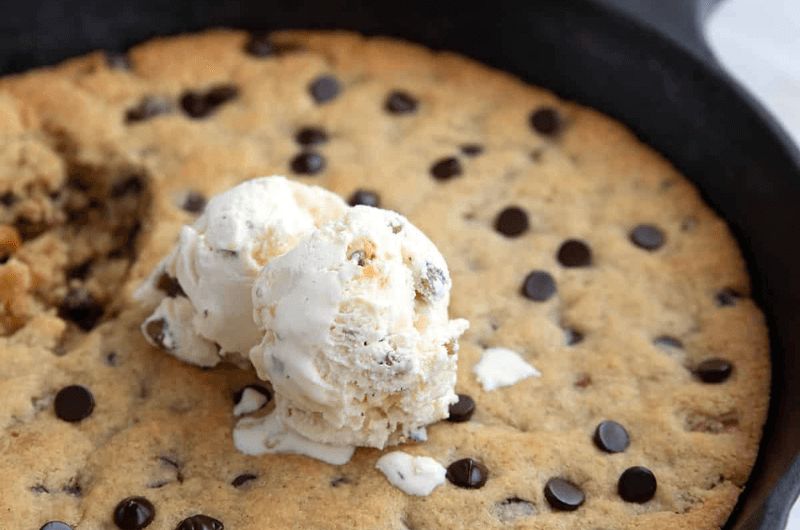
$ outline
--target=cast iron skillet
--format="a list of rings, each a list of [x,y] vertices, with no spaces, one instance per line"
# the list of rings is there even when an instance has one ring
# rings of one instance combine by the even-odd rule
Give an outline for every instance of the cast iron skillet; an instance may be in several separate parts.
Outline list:
[[[642,139],[660,151],[699,187],[708,203],[729,222],[745,254],[754,285],[753,297],[766,312],[770,326],[773,361],[772,401],[759,459],[746,490],[725,528],[731,530],[783,528],[789,510],[800,488],[800,460],[795,458],[800,448],[800,394],[792,383],[800,368],[800,275],[793,270],[800,261],[800,240],[792,234],[800,224],[800,152],[760,105],[722,71],[702,37],[702,19],[715,0],[506,0],[459,2],[448,0],[361,1],[357,0],[168,0],[132,0],[105,4],[80,0],[4,0],[0,26],[0,75],[48,64],[99,48],[120,51],[152,35],[171,34],[213,26],[229,26],[250,29],[307,28],[347,28],[370,34],[394,35],[433,47],[460,52],[609,114],[630,126]]]

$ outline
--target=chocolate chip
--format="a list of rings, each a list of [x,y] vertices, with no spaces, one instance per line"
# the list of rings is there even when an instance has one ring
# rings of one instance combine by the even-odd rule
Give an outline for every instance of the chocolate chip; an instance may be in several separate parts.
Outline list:
[[[528,230],[529,226],[528,216],[525,210],[516,206],[509,206],[502,210],[495,219],[494,224],[494,229],[498,232],[508,237],[516,237]]]
[[[201,213],[204,209],[206,204],[206,200],[204,196],[197,192],[190,191],[186,196],[182,205],[181,208],[186,211],[192,213]]]
[[[130,124],[145,121],[160,115],[172,112],[173,105],[171,100],[164,96],[144,96],[137,105],[128,109],[125,115],[125,123]]]
[[[31,487],[30,490],[33,494],[38,495],[45,493],[49,493],[49,490],[43,485],[39,484]]]
[[[539,302],[544,302],[551,298],[556,292],[556,285],[554,280],[550,274],[545,271],[532,271],[526,278],[523,284],[522,293],[528,299]]]
[[[304,127],[295,134],[295,139],[298,144],[302,146],[312,146],[324,143],[328,141],[328,135],[324,130],[316,127]]]
[[[336,477],[330,481],[330,485],[333,487],[338,487],[341,485],[346,484],[350,484],[353,482],[347,477],[343,476],[340,476]]]
[[[717,306],[721,307],[728,306],[734,306],[737,302],[743,295],[739,292],[733,289],[727,288],[722,290],[716,294],[715,299]]]
[[[564,332],[566,337],[566,342],[568,346],[572,346],[577,344],[583,341],[584,337],[583,333],[573,328],[564,328]]]
[[[300,154],[293,158],[290,164],[292,171],[297,174],[308,175],[317,173],[323,170],[326,165],[325,159],[319,154],[312,152],[306,152]]]
[[[629,437],[628,433],[624,427],[618,423],[610,420],[602,421],[597,427],[593,439],[596,446],[603,451],[610,453],[616,453],[623,452],[629,445]]]
[[[557,253],[557,258],[560,264],[565,267],[586,267],[590,265],[592,260],[590,247],[582,240],[570,239],[563,242]]]
[[[483,153],[484,149],[483,145],[477,144],[465,144],[460,147],[461,151],[464,155],[472,157],[477,156]]]
[[[376,192],[368,190],[360,189],[354,192],[349,199],[348,202],[350,206],[362,205],[376,207],[380,207],[380,197]]]
[[[579,388],[586,388],[592,384],[592,380],[590,375],[586,374],[581,374],[575,381],[574,385]]]
[[[2,254],[4,255],[0,255],[0,265],[7,263],[11,257],[11,255],[9,254]]]
[[[476,405],[474,400],[469,395],[463,394],[457,394],[458,398],[457,402],[449,406],[449,414],[447,421],[460,423],[468,421],[472,416],[475,410]]]
[[[406,92],[402,91],[392,91],[386,99],[384,106],[385,110],[393,114],[410,114],[416,112],[418,105],[417,100],[412,96]]]
[[[234,393],[233,398],[234,404],[239,404],[242,398],[245,389],[251,389],[265,396],[268,401],[272,399],[272,394],[269,389],[261,385],[255,384],[248,384],[243,387]]]
[[[323,104],[332,100],[338,96],[341,90],[341,86],[339,82],[335,77],[327,75],[323,75],[314,80],[309,86],[309,92],[310,94],[317,104]]]
[[[106,54],[106,62],[107,66],[111,69],[118,70],[131,70],[131,63],[129,58],[126,53],[118,52],[110,52]]]
[[[626,469],[619,478],[618,487],[618,493],[623,500],[634,503],[644,503],[652,499],[656,492],[657,488],[657,483],[656,478],[650,470],[644,467],[637,466]]]
[[[257,475],[246,473],[240,475],[233,479],[231,483],[233,487],[238,488],[246,483],[256,479]]]
[[[724,382],[731,376],[733,369],[733,365],[729,362],[722,359],[715,358],[705,360],[697,365],[694,370],[695,375],[704,383],[715,384]]]
[[[529,119],[530,125],[534,130],[540,134],[547,136],[555,136],[561,131],[562,125],[562,119],[559,113],[556,109],[549,107],[543,107],[532,112]]]
[[[114,351],[112,351],[105,355],[105,363],[109,366],[117,366],[118,362],[118,354]]]
[[[155,287],[166,294],[169,298],[182,297],[186,297],[186,294],[177,279],[170,276],[165,272],[159,276]]]
[[[71,385],[61,389],[57,394],[54,401],[54,408],[56,416],[61,419],[68,422],[78,422],[91,415],[94,408],[94,399],[90,391],[84,387],[79,385]]]
[[[446,478],[454,485],[462,488],[475,489],[480,488],[486,483],[488,476],[488,469],[482,464],[469,458],[465,458],[454,462],[447,467]]]
[[[74,529],[65,523],[58,521],[51,521],[44,524],[39,530],[72,530]]]
[[[161,318],[160,319],[152,320],[145,325],[145,332],[159,348],[165,351],[171,351],[171,349],[166,347],[164,340],[166,337],[167,324],[165,319]]]
[[[220,106],[238,97],[239,93],[239,89],[234,85],[226,84],[213,87],[204,92],[188,91],[180,98],[180,103],[181,107],[187,115],[194,119],[200,119],[208,116],[217,111]]]
[[[137,195],[141,194],[145,186],[145,176],[135,173],[123,177],[116,181],[112,187],[110,193],[110,197],[113,199],[118,199],[127,195]]]
[[[67,280],[74,279],[81,280],[85,280],[89,275],[92,269],[93,264],[93,260],[91,259],[84,262],[73,266],[66,269],[65,273]]]
[[[116,507],[113,514],[114,523],[122,530],[138,530],[147,527],[153,520],[155,516],[155,509],[152,503],[143,497],[129,497],[121,501]]]
[[[573,511],[582,505],[585,499],[583,491],[576,485],[570,481],[560,477],[550,478],[546,484],[544,490],[545,498],[553,509],[564,511]]]
[[[637,246],[648,251],[656,251],[664,245],[665,237],[661,229],[655,226],[647,224],[642,224],[637,226],[631,231],[629,236],[631,241]]]
[[[197,514],[187,518],[180,522],[176,528],[176,530],[223,530],[224,528],[222,523],[216,519],[201,514]]]
[[[273,43],[268,33],[252,33],[244,48],[245,52],[252,56],[262,58],[273,56],[277,56],[303,49],[300,45],[291,43]]]
[[[17,201],[18,199],[11,191],[3,193],[0,197],[0,204],[8,208],[12,207]]]
[[[104,307],[99,303],[84,289],[76,289],[68,292],[61,304],[58,311],[58,316],[63,319],[73,322],[83,331],[88,331],[95,327],[104,314]]]
[[[76,497],[80,497],[83,492],[82,487],[79,482],[77,478],[73,478],[68,484],[63,487],[63,492],[69,495]]]
[[[437,180],[443,181],[451,179],[462,174],[462,166],[458,159],[452,157],[448,157],[438,161],[431,166],[430,171],[431,175]]]

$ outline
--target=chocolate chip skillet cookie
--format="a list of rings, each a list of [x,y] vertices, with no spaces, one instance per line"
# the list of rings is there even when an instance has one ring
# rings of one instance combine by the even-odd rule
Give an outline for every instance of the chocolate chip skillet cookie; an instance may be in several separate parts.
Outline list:
[[[49,68],[0,79],[0,465],[0,528],[14,530],[237,529],[369,530],[718,528],[728,516],[753,466],[768,405],[770,364],[765,320],[751,299],[744,262],[725,224],[702,202],[694,188],[666,161],[609,118],[457,55],[432,52],[408,43],[341,32],[277,32],[268,36],[215,30],[145,42],[123,55],[98,52]],[[297,454],[250,456],[237,451],[230,436],[238,416],[266,414],[274,391],[248,368],[226,362],[208,370],[188,365],[148,345],[139,328],[152,309],[132,295],[174,245],[182,225],[194,222],[210,198],[248,179],[275,174],[328,188],[349,202],[398,211],[424,232],[446,257],[452,279],[450,315],[472,323],[460,340],[457,393],[449,418],[429,427],[427,440],[381,449],[358,448],[348,463],[337,466]],[[393,450],[431,459],[447,470],[444,481],[427,494],[406,494],[375,463]],[[165,296],[183,296],[180,284],[167,276],[159,285]]]

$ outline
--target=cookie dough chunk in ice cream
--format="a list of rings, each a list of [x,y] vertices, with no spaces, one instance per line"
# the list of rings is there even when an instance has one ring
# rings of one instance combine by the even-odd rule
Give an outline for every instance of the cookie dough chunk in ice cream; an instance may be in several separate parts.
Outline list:
[[[447,417],[449,405],[457,400],[455,391],[458,338],[469,327],[465,319],[448,319],[451,281],[445,260],[432,242],[405,218],[393,212],[365,206],[355,206],[338,220],[325,224],[290,251],[266,263],[253,287],[255,319],[264,336],[260,344],[249,353],[259,377],[270,381],[275,391],[275,412],[286,427],[313,441],[332,444],[380,447],[412,439],[425,439],[425,426]]]
[[[260,269],[272,259],[290,250],[324,223],[343,217],[348,207],[339,196],[318,187],[307,186],[279,177],[264,177],[247,181],[211,199],[193,226],[183,226],[176,247],[157,267],[149,279],[136,293],[137,298],[158,305],[155,311],[141,326],[147,341],[184,361],[205,367],[214,366],[226,356],[239,364],[247,364],[248,351],[262,340],[263,332],[254,324],[251,297],[253,283]]]

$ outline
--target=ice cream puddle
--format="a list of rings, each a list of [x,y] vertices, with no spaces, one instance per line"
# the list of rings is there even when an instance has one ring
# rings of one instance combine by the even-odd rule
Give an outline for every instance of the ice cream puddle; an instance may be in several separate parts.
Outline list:
[[[486,392],[499,388],[512,385],[529,377],[540,377],[541,373],[522,359],[519,354],[508,348],[488,348],[483,354],[481,359],[474,367],[474,373]]]
[[[183,226],[178,243],[137,292],[137,298],[156,307],[141,327],[149,343],[184,361],[209,368],[225,358],[255,370],[259,378],[270,383],[274,392],[274,409],[264,416],[240,418],[233,435],[236,448],[248,454],[297,452],[334,464],[346,464],[356,445],[380,448],[399,443],[426,440],[426,426],[447,417],[449,406],[458,400],[454,391],[459,338],[469,326],[467,320],[448,318],[451,283],[447,265],[434,244],[405,218],[394,212],[366,206],[349,207],[336,195],[317,187],[301,185],[278,176],[249,180],[210,200],[203,215],[191,226]],[[234,415],[245,415],[264,406],[256,392],[242,396]]]
[[[382,455],[376,463],[376,468],[383,473],[391,484],[410,495],[427,496],[437,487],[446,481],[446,469],[431,457],[416,456],[400,451],[395,451]]]

